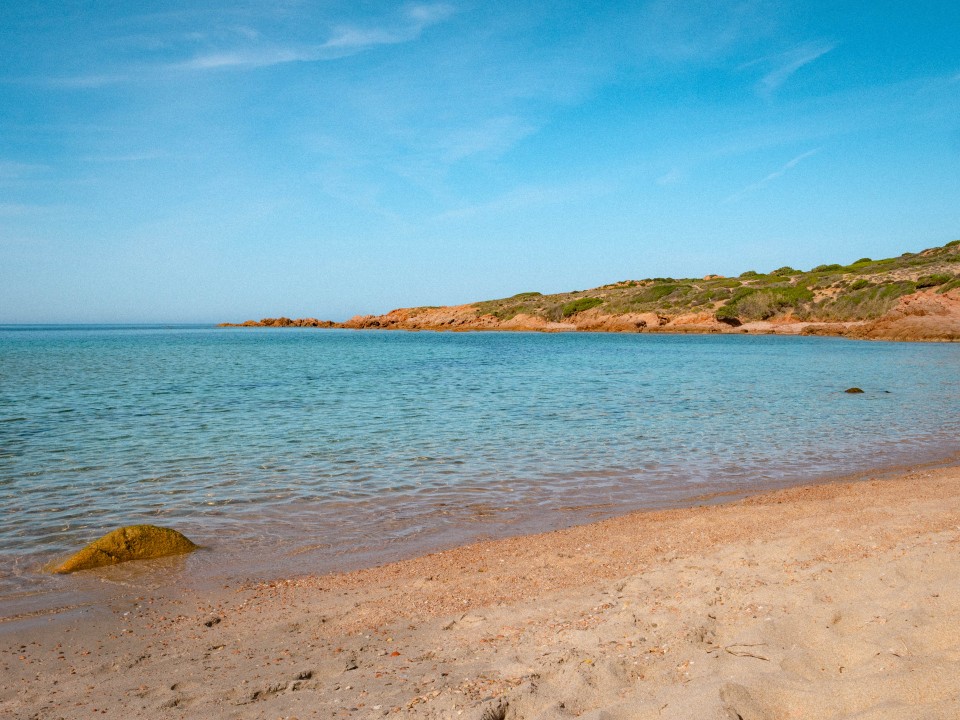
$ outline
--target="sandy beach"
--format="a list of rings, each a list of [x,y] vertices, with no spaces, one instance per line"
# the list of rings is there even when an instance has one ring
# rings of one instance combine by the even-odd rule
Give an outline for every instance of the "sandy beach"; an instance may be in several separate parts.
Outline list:
[[[761,720],[787,718],[960,718],[960,468],[914,470],[894,477],[793,488],[723,504],[630,515],[562,531],[481,543],[358,572],[116,599],[99,611],[0,623],[0,716],[14,718],[375,718],[392,716],[481,720],[684,718]]]

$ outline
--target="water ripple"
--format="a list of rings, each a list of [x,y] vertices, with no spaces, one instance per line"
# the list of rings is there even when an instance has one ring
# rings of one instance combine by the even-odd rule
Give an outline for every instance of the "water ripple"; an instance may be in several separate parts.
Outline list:
[[[183,529],[219,552],[247,552],[271,544],[311,569],[388,559],[412,543],[437,544],[475,536],[568,523],[638,507],[668,505],[711,493],[746,489],[950,455],[960,450],[960,346],[866,343],[820,338],[613,335],[459,334],[316,331],[114,328],[0,331],[0,501],[7,512],[0,530],[0,597],[45,582],[29,570],[117,525],[162,521]],[[868,390],[859,397],[841,392],[851,384]]]

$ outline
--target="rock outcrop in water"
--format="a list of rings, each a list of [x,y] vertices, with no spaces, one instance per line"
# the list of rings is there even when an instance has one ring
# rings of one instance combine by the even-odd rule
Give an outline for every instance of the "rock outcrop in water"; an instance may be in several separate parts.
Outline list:
[[[191,552],[199,547],[180,533],[172,529],[148,525],[135,525],[117,529],[91,543],[59,565],[51,568],[51,572],[63,574],[136,560],[148,559]]]
[[[242,323],[220,323],[218,327],[312,327],[327,328],[340,326],[338,324],[328,320],[319,320],[315,318],[305,318],[293,319],[285,317],[277,318],[264,318],[258,321],[252,320],[248,320]]]

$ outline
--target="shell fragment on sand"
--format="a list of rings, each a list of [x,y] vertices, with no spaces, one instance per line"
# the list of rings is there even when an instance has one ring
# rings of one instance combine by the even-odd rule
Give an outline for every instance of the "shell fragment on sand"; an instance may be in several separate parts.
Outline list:
[[[91,543],[59,565],[51,568],[51,572],[63,574],[88,569],[117,564],[122,562],[154,558],[191,552],[199,547],[176,530],[149,525],[135,525],[117,529]]]

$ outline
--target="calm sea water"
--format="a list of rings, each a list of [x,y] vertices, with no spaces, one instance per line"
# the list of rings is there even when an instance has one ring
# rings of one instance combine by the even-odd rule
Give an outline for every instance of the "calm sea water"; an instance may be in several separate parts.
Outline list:
[[[41,566],[117,526],[146,522],[176,527],[209,549],[189,561],[197,572],[275,573],[324,570],[371,563],[476,537],[562,526],[635,508],[682,504],[709,493],[770,487],[894,465],[944,459],[960,451],[960,345],[867,343],[824,338],[496,333],[422,333],[181,327],[6,327],[0,329],[0,593],[21,608],[76,581],[38,573]],[[861,396],[841,392],[853,384],[867,391]]]

